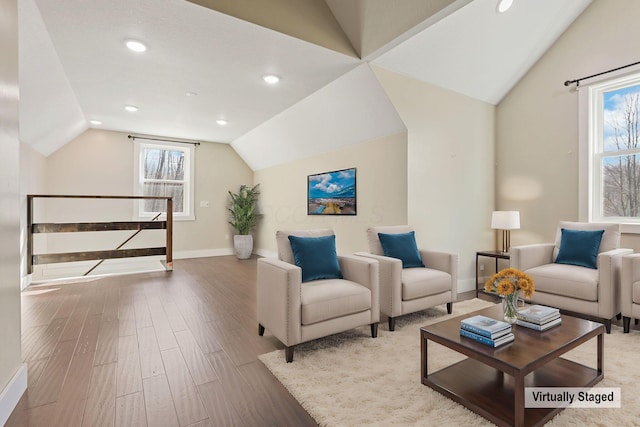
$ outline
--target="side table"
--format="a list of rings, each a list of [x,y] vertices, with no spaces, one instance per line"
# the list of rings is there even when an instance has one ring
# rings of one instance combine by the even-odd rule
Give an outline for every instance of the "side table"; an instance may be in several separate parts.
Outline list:
[[[476,254],[476,299],[480,291],[484,292],[484,290],[479,288],[478,278],[479,264],[479,257],[486,257],[495,259],[495,272],[498,272],[498,263],[500,259],[510,260],[510,253],[506,252],[496,251],[477,251]]]

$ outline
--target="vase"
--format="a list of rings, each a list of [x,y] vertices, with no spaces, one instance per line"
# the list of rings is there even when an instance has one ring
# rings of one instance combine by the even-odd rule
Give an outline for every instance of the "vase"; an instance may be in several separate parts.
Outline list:
[[[253,248],[253,242],[252,235],[234,235],[234,248],[237,259],[247,259],[251,256]]]
[[[504,321],[510,324],[514,324],[517,319],[517,305],[518,295],[515,291],[514,293],[504,296],[502,301],[503,311],[503,315]]]

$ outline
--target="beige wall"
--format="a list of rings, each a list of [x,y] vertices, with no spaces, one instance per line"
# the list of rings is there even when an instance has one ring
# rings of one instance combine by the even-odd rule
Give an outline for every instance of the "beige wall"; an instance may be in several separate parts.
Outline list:
[[[494,234],[490,227],[490,218],[494,205],[494,131],[495,109],[492,105],[376,67],[372,67],[408,130],[408,222],[415,227],[419,245],[426,248],[459,253],[459,291],[474,289],[475,271],[475,251],[495,248]]]
[[[512,233],[512,244],[552,241],[558,220],[578,220],[578,92],[564,86],[562,82],[587,76],[638,61],[637,42],[640,38],[640,26],[636,23],[640,12],[640,2],[621,0],[595,0],[545,54],[498,106],[496,115],[497,159],[496,185],[497,207],[503,210],[521,210],[521,229]],[[624,235],[622,245],[640,250],[640,239],[632,235]]]
[[[252,172],[228,144],[202,143],[195,150],[196,163],[195,202],[196,221],[175,221],[174,226],[174,257],[192,257],[231,253],[232,244],[230,236],[234,232],[227,223],[227,190],[236,190],[240,184],[251,184],[253,180]],[[134,146],[126,133],[97,130],[87,131],[61,148],[46,159],[46,193],[54,194],[132,195],[134,190],[133,176]],[[133,213],[133,203],[120,204],[101,203],[86,209],[77,208],[69,209],[69,201],[64,204],[51,204],[46,207],[47,220],[57,220],[61,217],[74,220],[86,214],[98,216],[100,220],[127,220]],[[63,244],[52,235],[48,239],[50,248]],[[86,239],[89,244],[99,245],[91,235]],[[210,208],[200,207],[200,201],[208,201]],[[136,239],[148,239],[142,236]]]
[[[2,11],[2,25],[0,25],[0,102],[0,203],[2,210],[0,217],[0,238],[2,242],[0,246],[0,336],[2,340],[0,347],[0,424],[3,424],[25,387],[16,387],[14,380],[19,372],[24,372],[23,378],[26,382],[26,372],[21,366],[21,312],[20,289],[20,238],[19,157],[18,68],[18,45],[17,4],[16,0],[0,0],[0,7]]]
[[[373,225],[405,224],[407,220],[407,155],[406,132],[350,146],[313,157],[262,170],[256,171],[254,176],[255,182],[260,184],[261,192],[260,208],[264,215],[256,232],[256,247],[262,255],[276,256],[275,232],[279,229],[294,229],[332,228],[335,232],[337,249],[341,254],[367,250],[366,229]],[[307,216],[307,175],[343,169],[357,167],[357,216]]]

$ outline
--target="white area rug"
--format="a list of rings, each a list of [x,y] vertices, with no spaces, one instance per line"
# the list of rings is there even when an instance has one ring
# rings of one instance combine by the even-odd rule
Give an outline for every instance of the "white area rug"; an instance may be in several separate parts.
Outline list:
[[[259,356],[261,360],[321,426],[492,426],[490,422],[422,384],[420,380],[420,327],[455,316],[490,306],[488,302],[475,299],[454,304],[454,313],[448,316],[444,306],[398,318],[395,332],[389,332],[385,324],[381,323],[378,338],[371,339],[369,326],[296,346],[293,363],[285,363],[283,349]],[[611,334],[605,336],[604,379],[596,387],[622,387],[622,407],[618,409],[567,408],[552,419],[546,426],[640,426],[640,332],[632,330],[630,334],[622,334],[622,328],[613,326]],[[429,371],[435,371],[465,357],[434,343],[429,343]],[[569,352],[565,357],[592,367],[596,367],[596,339]]]

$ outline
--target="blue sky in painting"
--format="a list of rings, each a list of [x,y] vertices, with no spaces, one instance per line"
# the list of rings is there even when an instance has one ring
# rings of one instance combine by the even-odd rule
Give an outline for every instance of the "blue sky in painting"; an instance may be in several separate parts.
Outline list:
[[[309,198],[355,198],[355,169],[348,169],[346,170],[333,172],[309,176],[308,183],[308,188]]]

